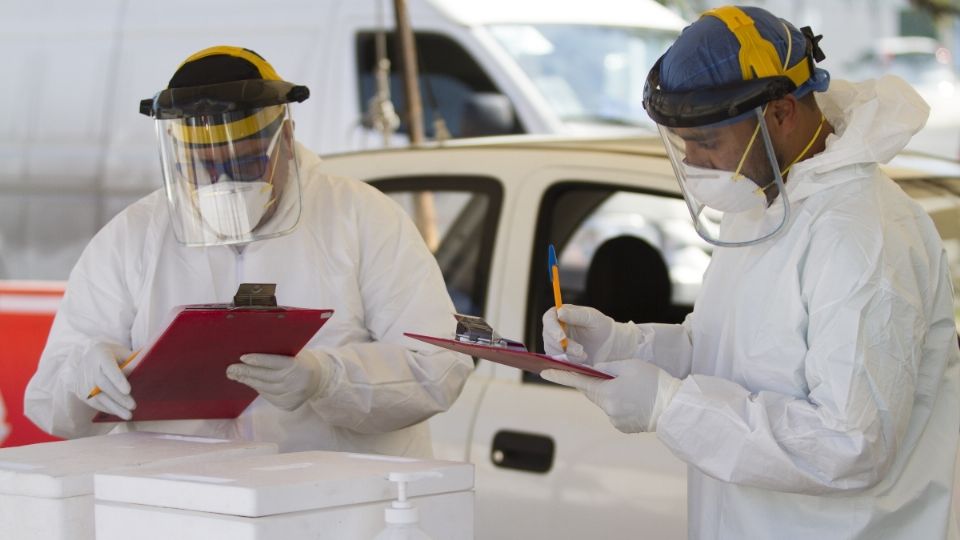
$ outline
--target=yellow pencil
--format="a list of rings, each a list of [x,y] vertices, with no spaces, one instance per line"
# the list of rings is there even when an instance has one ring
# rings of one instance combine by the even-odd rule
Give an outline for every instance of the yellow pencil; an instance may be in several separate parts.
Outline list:
[[[124,362],[119,366],[121,371],[129,365],[135,358],[140,351],[137,351],[130,354]],[[99,387],[95,387],[86,398],[89,399],[97,395],[103,391]]]
[[[548,263],[550,267],[550,275],[553,289],[553,293],[556,307],[558,311],[563,306],[560,288],[558,263],[554,246],[550,243],[548,250]],[[561,346],[565,352],[567,348],[568,341],[565,337],[561,339]],[[560,320],[560,325],[565,335],[567,331],[566,324]]]

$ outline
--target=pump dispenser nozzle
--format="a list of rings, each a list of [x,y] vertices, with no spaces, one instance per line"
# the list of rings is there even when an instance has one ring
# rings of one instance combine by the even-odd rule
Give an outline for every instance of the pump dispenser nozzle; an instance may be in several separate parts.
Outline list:
[[[376,536],[374,540],[430,540],[428,536],[417,527],[419,520],[419,511],[407,498],[407,482],[428,478],[439,478],[443,476],[437,471],[418,471],[416,472],[393,472],[388,474],[387,479],[397,484],[397,499],[391,503],[390,507],[385,509],[384,517],[386,524],[386,528]]]

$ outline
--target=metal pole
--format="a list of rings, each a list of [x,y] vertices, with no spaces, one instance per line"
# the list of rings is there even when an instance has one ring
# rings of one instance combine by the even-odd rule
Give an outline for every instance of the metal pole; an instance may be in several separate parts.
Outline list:
[[[412,145],[416,146],[424,143],[423,115],[418,80],[418,68],[414,37],[410,23],[405,0],[394,0],[394,6],[398,41],[402,66],[409,136]]]
[[[420,146],[424,141],[423,114],[420,95],[417,59],[414,36],[410,23],[405,0],[394,0],[394,9],[404,84],[408,130],[411,146]],[[439,240],[433,196],[431,192],[422,191],[414,194],[414,221],[431,253],[436,251],[439,245]]]

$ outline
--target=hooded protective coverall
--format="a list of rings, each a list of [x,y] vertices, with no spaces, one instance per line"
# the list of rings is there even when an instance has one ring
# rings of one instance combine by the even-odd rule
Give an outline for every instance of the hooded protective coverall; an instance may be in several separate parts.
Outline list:
[[[657,423],[657,437],[689,465],[689,536],[702,539],[809,538],[825,539],[938,538],[946,537],[960,421],[960,370],[948,262],[938,234],[927,214],[878,169],[877,162],[888,162],[923,125],[930,109],[906,83],[891,77],[855,85],[837,80],[816,100],[836,133],[827,137],[826,150],[793,166],[786,183],[793,214],[781,237],[745,248],[716,248],[693,312],[682,325],[640,325],[639,355],[684,380]],[[759,226],[739,214],[726,214],[720,232]]]
[[[297,151],[303,194],[301,222],[290,235],[248,244],[240,254],[228,247],[182,247],[174,237],[164,196],[160,190],[128,207],[100,231],[85,250],[72,273],[38,369],[26,389],[25,414],[44,430],[62,437],[80,437],[116,430],[142,430],[277,442],[282,451],[325,449],[417,456],[432,455],[426,418],[451,406],[473,366],[467,357],[404,338],[403,331],[437,335],[454,332],[453,308],[438,267],[409,218],[391,200],[362,182],[323,175],[319,158],[300,145]],[[240,282],[277,283],[277,303],[290,306],[334,309],[334,315],[307,345],[331,355],[335,364],[333,380],[324,392],[289,413],[258,397],[238,418],[230,420],[190,420],[91,424],[95,411],[80,401],[70,389],[76,379],[77,364],[87,348],[101,340],[139,350],[161,331],[170,309],[183,304],[230,302]]]

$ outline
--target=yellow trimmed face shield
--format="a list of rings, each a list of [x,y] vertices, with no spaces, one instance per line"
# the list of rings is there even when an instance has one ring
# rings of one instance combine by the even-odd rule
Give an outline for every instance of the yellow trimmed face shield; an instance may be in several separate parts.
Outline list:
[[[243,113],[157,120],[157,126],[164,182],[175,236],[183,245],[200,246],[242,244],[283,235],[293,230],[299,219],[301,203],[300,182],[292,126],[287,105],[275,105]]]
[[[300,183],[289,104],[306,100],[310,93],[306,87],[283,81],[266,60],[251,50],[232,46],[215,46],[190,55],[176,70],[167,88],[140,102],[140,111],[156,120],[164,184],[170,210],[171,225],[178,241],[189,246],[233,245],[276,237],[291,232],[299,220],[301,205]]]

